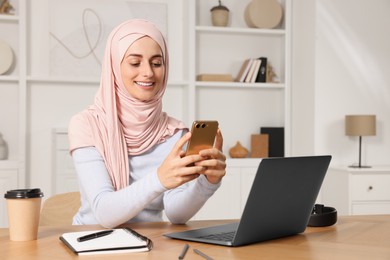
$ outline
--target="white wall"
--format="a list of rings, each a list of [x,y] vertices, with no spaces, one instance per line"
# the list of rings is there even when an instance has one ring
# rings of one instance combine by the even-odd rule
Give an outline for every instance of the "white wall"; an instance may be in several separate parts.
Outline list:
[[[363,137],[362,164],[376,165],[385,164],[390,164],[390,133],[389,129],[390,119],[390,30],[390,0],[357,0],[353,1],[345,0],[317,0],[316,13],[315,89],[315,154],[333,154],[332,165],[349,165],[358,161],[358,138],[345,136],[344,131],[344,118],[346,114],[377,114],[377,135],[373,137]]]
[[[292,155],[311,155],[314,151],[314,102],[315,62],[315,1],[309,0],[301,0],[299,1],[293,1],[292,8],[292,66],[291,76],[292,84],[291,99],[292,109],[291,113],[292,117],[292,138],[291,151]]]

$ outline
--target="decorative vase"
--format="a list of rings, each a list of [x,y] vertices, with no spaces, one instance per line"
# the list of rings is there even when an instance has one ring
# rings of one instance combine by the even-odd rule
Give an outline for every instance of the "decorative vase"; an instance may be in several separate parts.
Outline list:
[[[0,135],[0,160],[4,160],[7,159],[8,155],[8,148],[7,144],[3,138],[1,132]]]
[[[219,1],[219,5],[217,6],[212,7],[210,11],[211,11],[212,25],[215,26],[220,26],[222,27],[227,26],[229,19],[229,9],[225,6],[222,5],[220,0]]]
[[[235,158],[243,158],[247,157],[248,153],[248,150],[244,147],[242,146],[240,142],[237,142],[235,146],[230,149],[229,152],[230,157]]]

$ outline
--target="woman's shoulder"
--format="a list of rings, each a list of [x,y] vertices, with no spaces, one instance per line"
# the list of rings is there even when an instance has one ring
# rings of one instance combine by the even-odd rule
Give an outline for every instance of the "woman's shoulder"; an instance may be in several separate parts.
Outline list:
[[[90,125],[85,111],[82,111],[71,117],[68,127],[68,135],[70,146],[70,150],[80,147],[90,146],[92,143],[91,144],[91,139],[92,135]]]
[[[84,111],[79,112],[71,117],[69,125],[70,128],[73,127],[77,126],[78,124],[83,123],[86,121],[85,113],[85,109]]]

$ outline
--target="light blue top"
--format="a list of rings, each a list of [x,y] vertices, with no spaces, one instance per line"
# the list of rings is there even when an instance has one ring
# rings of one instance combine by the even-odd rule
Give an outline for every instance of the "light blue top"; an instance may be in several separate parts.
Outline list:
[[[129,186],[119,191],[115,191],[112,184],[102,156],[95,147],[87,147],[74,150],[72,155],[78,177],[81,197],[81,207],[73,219],[73,224],[79,225],[86,224],[99,224],[108,228],[112,228],[124,223],[142,221],[149,222],[162,221],[162,211],[165,210],[165,214],[170,221],[177,224],[186,222],[197,213],[207,200],[220,187],[221,183],[215,184],[209,183],[204,175],[200,175],[197,179],[168,191],[160,182],[157,173],[157,169],[165,159],[175,144],[182,137],[183,131],[179,131],[162,143],[157,145],[144,154],[136,156],[129,156],[130,181]]]

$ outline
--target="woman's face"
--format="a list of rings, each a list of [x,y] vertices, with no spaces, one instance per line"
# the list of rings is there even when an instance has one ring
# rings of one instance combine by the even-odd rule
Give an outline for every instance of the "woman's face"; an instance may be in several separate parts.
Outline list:
[[[132,97],[142,101],[148,101],[153,98],[163,85],[165,69],[163,61],[162,52],[159,45],[154,40],[149,37],[142,37],[133,43],[127,50],[121,63],[121,74],[124,85]]]

